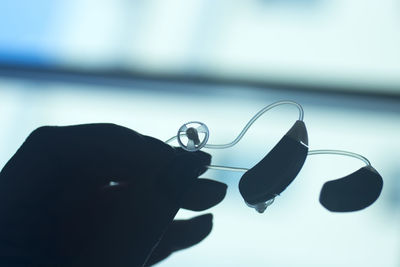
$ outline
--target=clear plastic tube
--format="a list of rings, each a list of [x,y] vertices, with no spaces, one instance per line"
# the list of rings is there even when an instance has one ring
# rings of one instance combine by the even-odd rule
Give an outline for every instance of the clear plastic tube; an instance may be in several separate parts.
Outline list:
[[[176,138],[177,140],[177,136],[174,136],[165,141],[166,144],[167,142],[167,144],[175,140]]]
[[[316,155],[329,154],[346,156],[355,158],[360,160],[364,162],[367,166],[371,166],[371,165],[368,159],[363,156],[356,153],[347,151],[339,150],[332,150],[325,149],[321,150],[310,150],[307,155]],[[234,167],[225,166],[217,165],[210,165],[206,167],[209,169],[227,171],[241,172],[245,172],[249,170],[248,168]]]
[[[271,104],[265,107],[258,112],[252,117],[239,134],[232,142],[224,144],[207,144],[204,146],[205,148],[216,149],[223,149],[231,147],[235,145],[241,140],[248,130],[256,120],[269,110],[274,108],[278,106],[287,104],[296,106],[298,108],[299,112],[299,120],[303,120],[304,114],[304,113],[303,109],[301,105],[293,101],[286,100],[284,101],[279,101]]]
[[[303,121],[304,115],[304,111],[301,105],[296,102],[288,100],[283,100],[285,101],[281,101],[275,102],[265,107],[258,112],[252,117],[239,134],[232,142],[224,144],[207,144],[203,147],[213,149],[222,149],[229,148],[235,145],[241,140],[248,130],[256,120],[269,110],[282,105],[292,105],[298,108],[299,114],[299,118],[297,119]],[[175,136],[170,138],[164,143],[169,143],[171,142],[177,138],[177,136]]]
[[[371,164],[369,160],[363,156],[356,153],[347,151],[339,150],[332,150],[324,149],[322,150],[311,150],[308,152],[308,156],[309,155],[330,154],[346,156],[356,158],[364,162],[367,166],[371,166]]]
[[[218,170],[227,171],[242,172],[246,172],[250,169],[247,168],[233,167],[218,165],[210,165],[206,167],[209,169]]]

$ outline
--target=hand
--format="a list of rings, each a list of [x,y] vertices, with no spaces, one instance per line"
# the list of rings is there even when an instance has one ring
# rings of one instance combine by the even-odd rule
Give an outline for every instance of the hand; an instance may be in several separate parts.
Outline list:
[[[209,164],[211,156],[203,152],[192,153],[173,148],[154,138],[141,135],[129,129],[111,124],[89,124],[63,127],[42,127],[34,131],[1,171],[0,176],[0,263],[12,264],[73,266],[149,266],[167,257],[174,251],[192,246],[204,239],[210,233],[212,226],[212,215],[208,214],[188,220],[173,220],[179,208],[201,211],[218,204],[226,195],[226,185],[215,181],[196,178],[207,170],[205,166]]]

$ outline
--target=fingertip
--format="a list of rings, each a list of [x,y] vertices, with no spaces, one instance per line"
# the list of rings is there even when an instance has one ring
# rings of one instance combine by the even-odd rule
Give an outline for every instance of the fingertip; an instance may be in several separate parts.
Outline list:
[[[200,215],[196,217],[192,218],[192,220],[196,220],[202,222],[208,222],[212,223],[213,221],[213,214],[211,213],[205,213],[207,214]]]
[[[185,150],[180,147],[174,147],[176,155],[188,154],[196,156],[199,161],[203,163],[201,164],[208,165],[211,163],[211,159],[212,157],[210,154],[200,150],[194,152],[190,152]]]
[[[152,254],[146,266],[150,266],[166,258],[174,252],[180,250],[188,248],[198,244],[206,238],[210,233],[212,229],[213,225],[213,216],[210,212],[187,220],[175,220],[164,235],[159,244],[155,250]]]
[[[191,153],[196,157],[201,167],[199,168],[198,172],[198,176],[202,175],[203,174],[208,170],[207,166],[211,164],[211,155],[205,152],[201,151],[198,151],[194,152],[189,152]]]
[[[217,181],[201,178],[203,179],[197,179],[189,191],[185,195],[184,200],[182,204],[182,208],[195,211],[202,211],[210,208],[222,202],[226,195],[227,191],[227,185],[223,183]]]
[[[173,165],[177,168],[179,168],[179,172],[186,173],[184,174],[197,177],[199,176],[207,170],[207,165],[209,165],[211,161],[211,156],[207,154],[198,154],[197,152],[193,153],[192,152],[188,152],[186,153],[181,153],[176,156],[174,160],[174,164]]]
[[[191,153],[186,153],[188,154],[181,154],[175,157],[174,162],[174,167],[179,169],[178,171],[186,174],[192,176],[196,176],[196,178],[199,174],[199,173],[204,166],[204,164],[202,160],[197,156]]]
[[[213,180],[210,180],[214,182],[214,185],[219,191],[224,192],[224,196],[226,194],[228,186],[227,184]]]
[[[177,206],[181,206],[185,194],[192,186],[195,182],[203,166],[198,160],[196,156],[189,153],[190,154],[181,154],[174,157],[168,166],[168,170],[166,176],[159,178],[159,187],[161,191],[166,192],[169,196],[167,200],[173,203]]]
[[[194,230],[195,228],[198,231],[197,238],[193,238],[193,240],[196,240],[196,244],[200,242],[204,239],[211,233],[213,226],[213,214],[209,213],[192,218],[190,220],[192,224],[191,228]]]
[[[208,165],[212,162],[211,161],[212,156],[208,153],[201,151],[197,151],[193,153],[206,165]]]
[[[195,244],[200,242],[204,239],[211,233],[213,226],[213,214],[209,213],[206,214],[200,215],[192,218],[188,220],[182,221],[185,226],[187,227],[181,227],[180,229],[184,234],[186,231],[186,236],[190,244]]]

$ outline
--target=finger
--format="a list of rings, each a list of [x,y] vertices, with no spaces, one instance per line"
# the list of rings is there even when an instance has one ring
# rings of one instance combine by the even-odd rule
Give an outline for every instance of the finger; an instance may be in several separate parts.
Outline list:
[[[180,208],[188,191],[192,190],[194,183],[197,183],[197,178],[203,170],[205,166],[209,164],[211,160],[211,156],[206,153],[195,153],[185,152],[176,154],[176,155],[165,169],[160,171],[159,176],[156,180],[149,183],[148,181],[142,181],[141,185],[147,184],[169,194],[169,198],[172,195],[179,197],[179,206]],[[123,181],[115,183],[108,184],[101,189],[104,191],[110,190],[115,191],[119,188],[128,188],[130,187],[136,189],[136,185],[130,182]],[[210,194],[214,193],[211,199],[215,199],[214,194],[221,188],[217,186],[221,183],[210,181],[205,184],[200,182],[199,186],[204,193],[208,187],[213,187],[208,190]],[[196,189],[193,194],[199,194]]]
[[[174,252],[180,250],[188,248],[195,245],[199,243],[207,237],[210,233],[212,229],[212,214],[206,214],[187,220],[175,220],[164,235],[160,242],[151,255],[145,266],[150,266],[166,258]]]
[[[178,206],[176,207],[181,207],[187,192],[193,188],[193,184],[198,180],[196,178],[204,171],[206,165],[210,165],[211,157],[208,153],[197,153],[183,152],[179,151],[165,169],[160,170],[158,177],[154,182],[144,181],[141,184],[148,184],[159,189],[161,191],[168,192],[163,194],[169,197],[173,196]],[[218,192],[222,190],[217,184],[209,181],[208,186],[200,182],[200,187],[204,193],[207,188],[213,186],[208,190],[211,195],[211,203],[216,203],[212,205],[216,205],[219,198],[223,199],[224,195]],[[200,205],[200,197],[194,199],[199,199],[198,204],[189,197],[189,205],[191,202],[194,210],[199,206],[199,210],[207,208],[205,206],[209,205],[210,201],[201,201],[205,204]],[[112,186],[108,184],[102,188],[106,191],[112,187],[129,187],[131,183],[122,181]],[[200,195],[196,189],[192,195]],[[156,196],[159,198],[162,196]]]
[[[204,161],[204,166],[200,171],[199,176],[208,170],[207,167],[211,162],[211,155],[205,152],[201,151],[189,152],[185,150],[180,147],[175,147],[175,151],[176,155],[187,154],[189,154],[188,153],[196,156],[200,158]]]
[[[214,206],[221,202],[224,198],[226,194],[227,189],[227,185],[223,183],[212,180],[206,179],[197,179],[194,183],[190,190],[186,193],[184,198],[182,208],[191,210],[196,211],[200,211],[205,210]]]

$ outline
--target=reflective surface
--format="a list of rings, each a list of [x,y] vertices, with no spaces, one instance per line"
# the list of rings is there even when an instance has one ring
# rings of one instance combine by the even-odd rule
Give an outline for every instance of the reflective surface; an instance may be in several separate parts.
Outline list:
[[[284,99],[292,99],[302,104],[305,112],[304,119],[308,129],[310,149],[337,149],[353,151],[367,157],[384,178],[384,186],[381,196],[371,207],[359,212],[342,214],[328,212],[318,201],[320,189],[325,181],[344,176],[359,169],[364,164],[356,159],[337,156],[314,156],[307,158],[304,166],[297,178],[262,215],[246,206],[238,190],[239,173],[210,170],[203,175],[229,184],[227,197],[222,204],[211,210],[214,214],[214,228],[210,237],[196,247],[175,254],[158,266],[238,266],[279,266],[379,266],[394,267],[400,265],[400,176],[399,160],[400,156],[400,103],[392,99],[381,100],[361,97],[283,92],[240,87],[146,82],[133,82],[123,87],[57,83],[53,82],[1,79],[0,84],[0,167],[4,165],[32,130],[43,125],[65,125],[95,122],[113,122],[164,140],[174,135],[184,122],[196,120],[206,123],[210,131],[210,143],[223,143],[233,139],[255,112],[271,102]],[[280,140],[298,117],[296,107],[284,106],[272,111],[255,123],[243,139],[233,148],[222,150],[208,150],[213,156],[213,164],[251,168]],[[193,212],[180,212],[179,217],[194,216]]]

